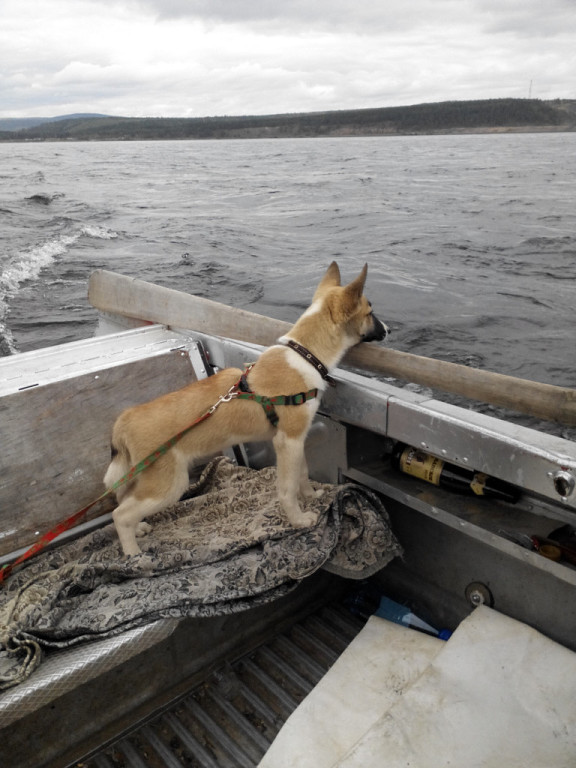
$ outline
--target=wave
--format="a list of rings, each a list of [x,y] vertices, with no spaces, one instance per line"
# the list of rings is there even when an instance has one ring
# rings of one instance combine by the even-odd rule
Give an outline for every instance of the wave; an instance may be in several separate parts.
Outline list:
[[[53,201],[59,198],[64,196],[63,193],[53,195],[45,193],[37,193],[32,195],[24,198],[29,202],[46,206],[50,205]]]
[[[12,335],[6,323],[6,317],[9,299],[17,294],[23,284],[31,280],[37,279],[42,270],[54,262],[57,257],[65,254],[69,247],[78,240],[79,234],[73,235],[62,235],[41,245],[32,248],[25,252],[21,252],[18,256],[5,266],[0,275],[0,353],[3,355],[17,353],[17,349]]]
[[[25,281],[37,279],[41,271],[60,257],[66,254],[70,247],[77,243],[84,236],[95,239],[110,240],[118,237],[118,233],[103,227],[92,225],[83,225],[79,231],[60,235],[40,245],[35,246],[26,251],[19,253],[17,257],[5,266],[0,275],[0,300],[15,293]]]
[[[58,237],[19,255],[14,261],[6,266],[0,276],[0,297],[13,295],[25,281],[36,279],[39,275],[43,268],[54,262],[57,257],[66,253],[69,247],[79,239],[79,234],[73,235],[62,235]]]
[[[96,239],[109,240],[114,239],[118,237],[118,233],[114,231],[100,226],[90,225],[84,225],[81,229],[81,233],[91,238]]]
[[[0,356],[17,352],[13,337],[6,323],[6,316],[10,300],[19,292],[24,284],[37,280],[45,269],[64,256],[84,236],[92,239],[109,240],[119,237],[115,231],[99,226],[89,224],[81,226],[79,230],[61,234],[40,244],[19,252],[3,267],[0,273]]]

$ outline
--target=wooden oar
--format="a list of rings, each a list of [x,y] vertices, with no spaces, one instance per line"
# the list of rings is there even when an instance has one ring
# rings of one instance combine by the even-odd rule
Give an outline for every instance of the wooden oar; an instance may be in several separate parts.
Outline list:
[[[522,379],[377,346],[366,344],[354,348],[346,356],[343,362],[351,366],[429,387],[493,405],[500,406],[538,418],[576,427],[576,390]],[[290,323],[236,308],[105,270],[97,270],[91,276],[89,284],[89,300],[95,308],[115,314],[254,343],[265,346],[271,345],[291,327]]]

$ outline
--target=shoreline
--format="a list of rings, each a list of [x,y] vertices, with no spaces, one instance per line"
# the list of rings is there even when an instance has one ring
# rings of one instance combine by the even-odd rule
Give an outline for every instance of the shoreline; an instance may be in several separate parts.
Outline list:
[[[303,113],[187,118],[161,117],[157,118],[92,115],[39,118],[42,122],[32,127],[0,131],[0,142],[9,143],[56,141],[111,141],[299,138],[438,135],[459,135],[576,132],[576,100],[541,101],[536,99],[488,99],[477,101],[443,102],[404,106]]]
[[[321,134],[309,133],[282,134],[269,131],[241,132],[230,132],[225,135],[195,136],[174,136],[141,137],[137,136],[89,137],[83,138],[76,136],[48,137],[0,137],[0,144],[74,143],[107,142],[173,141],[215,141],[236,140],[234,141],[269,139],[275,140],[290,139],[366,138],[388,138],[430,136],[499,135],[576,133],[576,125],[566,125],[564,126],[514,126],[463,128],[458,128],[424,131],[399,131],[387,130],[359,131],[342,129]]]

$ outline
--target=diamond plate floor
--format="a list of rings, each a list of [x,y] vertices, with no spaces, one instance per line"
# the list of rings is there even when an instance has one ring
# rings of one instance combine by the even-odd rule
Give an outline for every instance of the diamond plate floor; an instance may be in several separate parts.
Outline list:
[[[99,753],[73,765],[84,768],[229,768],[255,768],[286,719],[316,684],[362,628],[363,622],[339,606],[325,608],[295,625],[288,631],[235,662],[220,669],[203,684]]]

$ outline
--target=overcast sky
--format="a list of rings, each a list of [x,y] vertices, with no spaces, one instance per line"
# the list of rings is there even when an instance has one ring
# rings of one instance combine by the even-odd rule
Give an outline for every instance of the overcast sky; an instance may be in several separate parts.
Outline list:
[[[0,117],[54,116],[85,111],[130,116],[190,116],[258,114],[402,105],[434,101],[509,97],[576,98],[576,0],[0,0]]]

